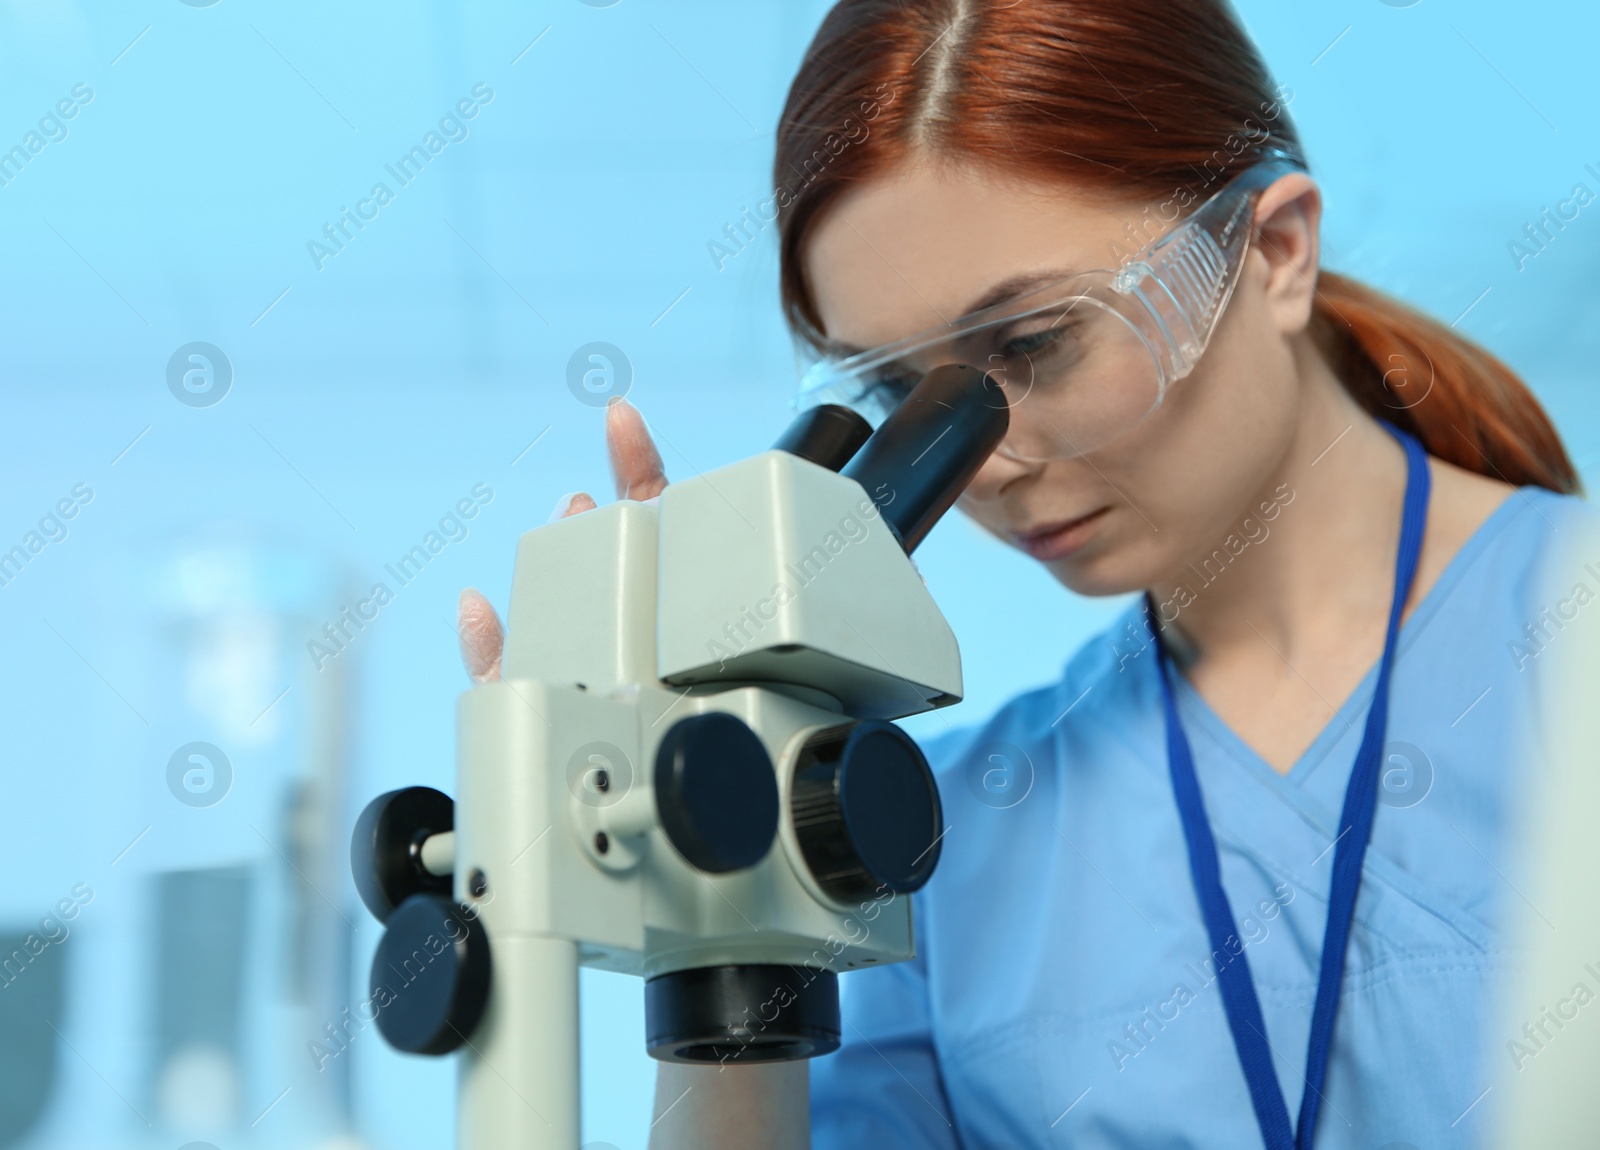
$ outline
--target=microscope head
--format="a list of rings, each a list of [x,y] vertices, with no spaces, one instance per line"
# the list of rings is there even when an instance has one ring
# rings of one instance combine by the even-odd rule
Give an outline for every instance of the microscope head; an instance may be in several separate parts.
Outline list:
[[[951,505],[1005,433],[1009,416],[1003,395],[981,371],[953,364],[930,372],[875,433],[846,407],[821,407],[803,414],[774,450],[666,488],[657,510],[625,501],[527,535],[518,557],[518,591],[526,569],[556,598],[514,592],[504,664],[506,676],[539,678],[584,667],[591,690],[650,680],[684,689],[763,683],[782,690],[820,692],[844,713],[859,718],[895,719],[959,701],[963,685],[956,641],[908,556]],[[591,544],[588,537],[617,539],[615,554]],[[574,604],[574,587],[589,588],[588,604]]]

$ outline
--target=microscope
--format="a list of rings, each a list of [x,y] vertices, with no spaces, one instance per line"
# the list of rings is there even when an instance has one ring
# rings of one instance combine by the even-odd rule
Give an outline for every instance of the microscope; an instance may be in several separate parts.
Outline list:
[[[358,818],[351,844],[352,871],[364,904],[386,926],[370,971],[371,1010],[386,1041],[403,1052],[441,1055],[460,1050],[457,1138],[461,1150],[576,1150],[579,1145],[579,966],[642,976],[648,1053],[659,1060],[720,1065],[809,1058],[834,1051],[841,1041],[837,973],[913,957],[910,896],[932,876],[944,827],[935,779],[918,747],[892,720],[960,701],[962,682],[957,641],[908,557],[1005,435],[1009,414],[1002,390],[978,369],[952,364],[929,372],[876,431],[851,409],[826,405],[801,414],[771,451],[667,487],[656,504],[624,500],[527,532],[518,543],[501,680],[474,686],[459,697],[456,797],[413,786],[378,796]]]

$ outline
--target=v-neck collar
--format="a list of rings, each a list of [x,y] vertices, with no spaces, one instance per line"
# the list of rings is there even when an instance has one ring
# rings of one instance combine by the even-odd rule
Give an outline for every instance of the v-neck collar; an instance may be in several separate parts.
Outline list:
[[[1280,794],[1301,794],[1305,780],[1323,764],[1345,735],[1357,727],[1369,705],[1379,669],[1376,659],[1363,677],[1287,773],[1278,772],[1216,713],[1182,673],[1172,675],[1179,709],[1185,723],[1192,723],[1220,745],[1232,760],[1245,766]],[[1401,626],[1394,651],[1397,666],[1473,565],[1499,535],[1523,511],[1531,506],[1530,493],[1542,493],[1542,489],[1527,486],[1509,494],[1458,550],[1423,599]]]

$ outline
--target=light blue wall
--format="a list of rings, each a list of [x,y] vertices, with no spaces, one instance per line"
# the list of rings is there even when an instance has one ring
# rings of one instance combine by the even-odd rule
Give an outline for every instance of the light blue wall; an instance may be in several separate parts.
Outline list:
[[[289,899],[350,917],[358,973],[378,935],[344,878],[307,894],[280,856],[284,787],[314,744],[348,747],[350,804],[402,783],[451,786],[454,694],[465,684],[449,624],[459,588],[475,584],[504,607],[515,539],[570,489],[607,490],[598,409],[577,403],[564,381],[568,357],[594,339],[623,348],[672,475],[703,471],[763,448],[785,422],[794,364],[777,311],[771,234],[718,270],[707,245],[763,193],[774,125],[789,78],[825,6],[814,0],[629,0],[477,4],[0,0],[0,148],[19,142],[79,83],[94,96],[0,193],[0,382],[0,544],[9,547],[79,482],[95,493],[56,541],[0,592],[6,805],[0,927],[26,924],[82,881],[96,892],[62,946],[73,985],[57,1092],[36,1146],[176,1146],[183,1140],[146,1127],[153,872],[243,862],[259,868],[242,1113],[255,1119],[287,1083],[303,1083],[223,1146],[310,1146],[327,1073],[304,1082],[310,1031],[282,1005],[281,922]],[[1600,193],[1593,53],[1600,21],[1586,4],[1340,0],[1308,5],[1246,0],[1241,9],[1282,82],[1327,195],[1326,260],[1455,321],[1522,371],[1549,406],[1590,481],[1600,458],[1593,366],[1600,347],[1600,204],[1588,208],[1520,271],[1506,245],[1580,181]],[[970,697],[947,718],[971,722],[1023,687],[1048,680],[1115,605],[1076,600],[963,522],[948,522],[917,557],[965,650]],[[586,1138],[643,1148],[651,1088],[638,984],[608,975],[585,981]],[[373,1146],[407,1150],[446,1144],[453,1105],[450,1066],[400,1058],[366,1033],[348,1051],[360,1134]],[[480,482],[494,492],[469,531],[394,599],[328,673],[312,671],[303,640]],[[193,738],[222,745],[236,769],[229,798],[208,809],[181,806],[165,785],[167,757]],[[235,374],[227,398],[211,408],[180,405],[164,378],[173,351],[194,340],[221,347]],[[383,170],[481,83],[494,95],[412,184],[398,188]],[[306,244],[380,180],[397,194],[343,251],[318,266]],[[318,743],[321,705],[345,721],[345,735]],[[202,615],[213,621],[197,657],[189,626]]]

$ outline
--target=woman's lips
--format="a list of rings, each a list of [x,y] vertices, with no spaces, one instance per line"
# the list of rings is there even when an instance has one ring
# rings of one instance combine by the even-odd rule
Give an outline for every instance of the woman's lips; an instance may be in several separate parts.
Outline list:
[[[1104,507],[1078,518],[1058,522],[1015,537],[1019,547],[1036,560],[1047,562],[1062,558],[1081,548],[1091,537],[1100,519],[1111,508]]]

